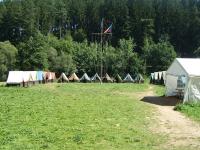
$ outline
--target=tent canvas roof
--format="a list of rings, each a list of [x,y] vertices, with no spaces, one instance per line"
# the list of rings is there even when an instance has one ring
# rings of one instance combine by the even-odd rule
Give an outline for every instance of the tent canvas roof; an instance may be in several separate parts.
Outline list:
[[[7,84],[18,84],[23,82],[23,71],[9,71],[9,74],[7,80]]]
[[[101,79],[97,73],[92,77],[92,79],[90,80],[95,81],[100,81],[101,83]]]
[[[118,73],[117,76],[115,78],[117,82],[121,82],[122,80],[122,79]]]
[[[108,74],[106,73],[104,77],[103,78],[104,81],[108,81],[112,82],[112,80]]]
[[[37,81],[38,80],[37,77],[37,71],[25,71],[29,73],[30,73],[33,81]]]
[[[80,80],[81,81],[91,81],[90,77],[86,74],[88,73],[84,73]]]
[[[142,75],[141,74],[137,74],[135,80],[139,81],[143,81],[144,79]]]
[[[31,71],[24,71],[23,74],[23,81],[26,82],[33,81],[33,78],[30,72]]]
[[[176,58],[172,64],[169,68],[167,72],[169,75],[170,73],[173,74],[175,72],[180,73],[178,72],[183,72],[184,74],[184,72],[189,76],[200,76],[200,67],[199,69],[200,63],[200,59],[196,58]],[[172,69],[174,68],[175,70]]]
[[[124,79],[124,81],[129,81],[133,82],[134,81],[131,76],[132,75],[128,74],[127,75]]]
[[[65,74],[66,73],[62,73],[58,79],[58,80],[62,80],[63,79],[65,81],[69,81],[69,80]]]
[[[69,81],[79,81],[79,79],[75,73],[74,73],[69,77]]]

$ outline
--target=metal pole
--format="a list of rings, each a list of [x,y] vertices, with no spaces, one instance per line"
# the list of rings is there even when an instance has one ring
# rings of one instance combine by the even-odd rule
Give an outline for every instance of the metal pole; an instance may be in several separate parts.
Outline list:
[[[103,24],[102,22],[101,33],[101,69],[100,73],[101,71],[100,75],[101,73],[101,79],[103,75],[103,59],[102,61],[103,57],[102,59],[103,55],[103,33],[104,23],[104,19],[102,19]]]

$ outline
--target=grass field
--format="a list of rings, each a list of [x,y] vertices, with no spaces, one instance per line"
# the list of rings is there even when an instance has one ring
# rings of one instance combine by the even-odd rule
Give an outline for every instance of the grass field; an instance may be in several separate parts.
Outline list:
[[[140,149],[144,150],[157,149],[162,142],[162,137],[152,133],[149,129],[149,125],[153,123],[150,117],[152,114],[154,109],[145,103],[138,100],[132,93],[148,90],[148,85],[146,84],[141,85],[133,84],[77,84],[55,84],[37,85],[29,88],[5,87],[0,87],[0,149],[53,149],[94,149],[105,150],[117,149],[124,150],[128,149],[135,150]]]
[[[197,121],[200,122],[200,104],[181,104],[177,105],[175,109],[185,114],[189,117],[192,118],[192,119]]]

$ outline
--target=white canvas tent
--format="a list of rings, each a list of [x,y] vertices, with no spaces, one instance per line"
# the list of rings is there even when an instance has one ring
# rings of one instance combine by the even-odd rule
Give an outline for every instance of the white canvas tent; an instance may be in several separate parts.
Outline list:
[[[23,71],[9,71],[9,75],[8,76],[6,84],[7,82],[7,85],[21,84],[23,81]]]
[[[123,81],[126,82],[134,82],[134,81],[130,74],[128,73],[124,79]]]
[[[91,79],[92,82],[100,82],[101,84],[102,81],[98,74],[96,73]]]
[[[25,86],[29,84],[29,82],[33,81],[33,79],[30,72],[28,71],[9,71],[9,74],[7,80],[7,85],[22,85],[22,83],[24,87]]]
[[[80,80],[76,74],[74,73],[68,78],[69,80],[70,81],[75,82],[79,82]]]
[[[66,73],[62,73],[58,79],[58,81],[59,83],[64,82],[69,82],[69,80],[65,74]]]
[[[82,77],[80,79],[81,82],[91,82],[91,80],[89,76],[86,74],[88,73],[84,73]]]
[[[177,94],[177,81],[179,76],[185,76],[186,80],[185,89],[184,87],[183,93],[184,99],[183,97],[183,102],[195,102],[199,101],[200,103],[200,59],[184,58],[176,58],[169,68],[166,73],[166,96],[173,96]]]
[[[32,79],[34,82],[38,81],[37,76],[37,71],[26,71],[31,74]]]

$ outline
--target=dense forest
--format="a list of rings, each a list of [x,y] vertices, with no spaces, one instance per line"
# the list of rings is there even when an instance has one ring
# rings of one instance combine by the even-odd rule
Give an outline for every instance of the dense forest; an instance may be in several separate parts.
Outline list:
[[[198,57],[200,54],[200,0],[2,0],[0,4],[0,80],[5,80],[8,70],[51,70],[59,73],[64,72],[68,74],[72,72],[77,72],[80,76],[83,72],[87,72],[90,76],[99,71],[100,65],[99,59],[103,61],[103,71],[113,75],[118,73],[122,75],[128,73],[134,74],[138,72],[146,74],[152,71],[165,70],[175,57]],[[104,30],[112,23],[112,37],[104,41],[103,55],[101,55],[101,46],[98,40],[93,38],[92,33],[101,31],[100,25],[103,17],[104,19]]]

